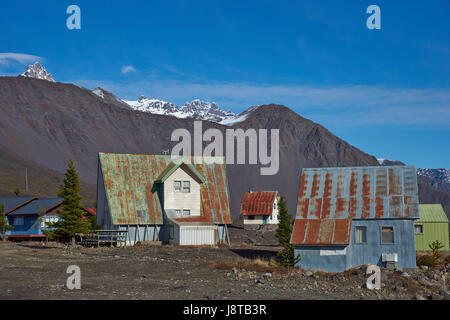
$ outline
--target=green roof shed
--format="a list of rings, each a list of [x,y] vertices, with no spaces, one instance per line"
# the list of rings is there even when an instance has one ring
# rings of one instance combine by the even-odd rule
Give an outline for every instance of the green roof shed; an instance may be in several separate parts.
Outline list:
[[[441,205],[442,204],[419,204],[420,215],[420,219],[415,221],[415,241],[416,251],[431,251],[428,245],[437,240],[439,240],[444,246],[441,250],[449,250],[449,229],[448,227],[449,221]]]

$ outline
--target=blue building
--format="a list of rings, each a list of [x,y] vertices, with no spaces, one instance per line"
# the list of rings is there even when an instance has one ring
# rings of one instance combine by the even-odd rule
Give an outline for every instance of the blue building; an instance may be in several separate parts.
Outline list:
[[[321,270],[329,272],[340,272],[360,265],[371,264],[384,267],[416,268],[414,232],[414,220],[419,219],[418,190],[415,166],[393,166],[391,167],[352,167],[303,169],[301,178],[296,217],[291,242],[295,247],[295,254],[302,256],[297,265],[306,270]]]
[[[61,198],[38,199],[37,197],[30,196],[28,197],[0,198],[0,206],[3,202],[5,205],[5,214],[8,220],[8,223],[13,226],[12,230],[5,232],[9,239],[16,238],[37,238],[44,237],[42,230],[44,230],[49,222],[55,222],[59,220],[59,213],[63,199]]]

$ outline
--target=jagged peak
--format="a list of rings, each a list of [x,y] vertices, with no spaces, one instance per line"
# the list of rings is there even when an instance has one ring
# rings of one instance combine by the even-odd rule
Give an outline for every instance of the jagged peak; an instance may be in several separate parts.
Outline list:
[[[50,81],[51,82],[55,82],[51,74],[47,72],[45,68],[37,61],[33,64],[28,66],[27,70],[23,72],[20,76],[28,77],[33,78]]]

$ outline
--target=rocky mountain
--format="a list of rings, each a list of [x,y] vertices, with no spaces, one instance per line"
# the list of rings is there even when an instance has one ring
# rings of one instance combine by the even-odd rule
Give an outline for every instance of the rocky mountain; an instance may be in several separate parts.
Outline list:
[[[97,177],[98,152],[159,154],[166,149],[170,149],[177,143],[170,140],[172,131],[179,128],[185,128],[193,133],[193,119],[162,115],[128,109],[114,99],[101,99],[99,90],[95,93],[75,85],[46,81],[23,77],[0,77],[0,112],[2,116],[0,123],[0,149],[9,154],[11,159],[20,159],[21,168],[27,167],[40,172],[44,169],[51,169],[47,175],[64,173],[69,159],[74,159],[84,186],[95,186]],[[300,116],[285,106],[275,105],[263,105],[254,107],[246,111],[245,119],[226,126],[215,122],[203,121],[203,132],[209,128],[216,128],[223,132],[229,128],[280,129],[280,169],[278,174],[270,176],[260,176],[260,164],[251,165],[229,164],[227,168],[232,214],[238,216],[243,195],[250,188],[257,190],[277,190],[287,198],[289,211],[295,214],[301,171],[302,167],[379,165],[376,158],[361,151],[337,137],[320,125]],[[11,194],[16,185],[12,184],[0,184],[0,195]],[[15,181],[23,181],[23,170],[16,170],[19,175]],[[0,160],[0,174],[5,171]],[[28,179],[39,179],[36,175]]]
[[[430,178],[438,184],[450,184],[450,169],[438,168],[440,169],[428,169],[418,168],[417,173],[419,174],[418,175]]]
[[[46,80],[51,82],[55,82],[54,81],[51,74],[49,74],[39,62],[36,62],[32,65],[28,66],[27,70],[23,72],[20,76],[33,78],[37,79]]]
[[[135,110],[154,114],[174,116],[178,118],[189,118],[219,122],[231,118],[236,115],[230,111],[222,111],[217,104],[213,102],[213,103],[201,101],[197,99],[190,102],[186,102],[182,107],[179,107],[173,103],[153,98],[149,99],[142,95],[137,101],[130,101],[124,100],[131,108]]]

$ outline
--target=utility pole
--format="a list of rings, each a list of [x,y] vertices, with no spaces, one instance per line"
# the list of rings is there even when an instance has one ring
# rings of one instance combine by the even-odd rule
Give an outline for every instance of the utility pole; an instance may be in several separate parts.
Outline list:
[[[27,168],[25,168],[25,175],[26,189],[26,193],[28,193],[28,183],[27,172]]]

